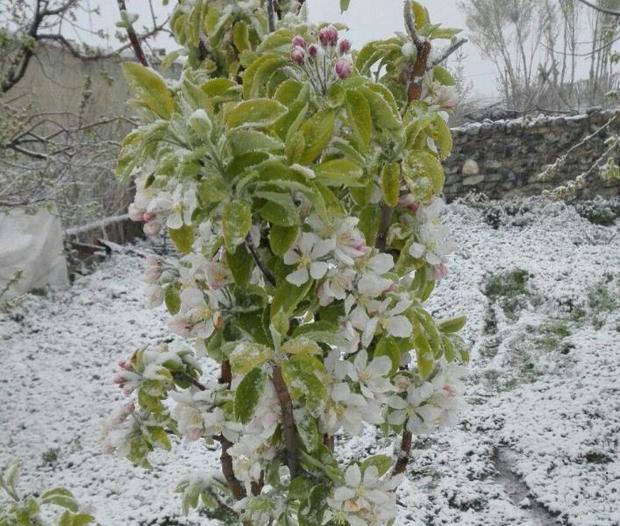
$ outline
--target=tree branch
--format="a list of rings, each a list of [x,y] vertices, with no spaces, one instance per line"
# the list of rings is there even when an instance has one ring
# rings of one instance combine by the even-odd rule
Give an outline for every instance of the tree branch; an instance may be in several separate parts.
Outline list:
[[[276,28],[276,14],[274,0],[267,0],[267,9],[269,29],[270,32],[274,32]]]
[[[228,454],[228,450],[234,445],[230,441],[223,436],[220,435],[213,438],[221,444],[221,455],[220,457],[222,472],[235,499],[240,500],[246,496],[246,492],[241,483],[235,476],[232,457]]]
[[[273,367],[272,379],[280,404],[282,412],[282,417],[283,433],[285,444],[287,464],[289,468],[291,478],[293,478],[299,473],[298,444],[297,433],[295,424],[291,397],[283,378],[281,368],[278,364]]]
[[[11,66],[0,84],[0,93],[6,93],[22,79],[34,54],[34,47],[36,44],[38,30],[43,21],[45,16],[41,10],[41,0],[37,0],[35,6],[35,10],[32,22],[28,31],[27,35],[33,42],[25,42],[21,44],[21,48]]]
[[[404,16],[405,24],[407,32],[411,38],[419,52],[423,46],[423,41],[419,36],[416,29],[411,0],[406,0],[404,3]]]
[[[446,60],[461,47],[469,41],[464,38],[457,41],[453,44],[447,49],[445,51],[441,56],[431,62],[427,69],[430,70],[436,66],[442,63]]]
[[[144,66],[147,67],[149,66],[146,56],[142,47],[141,42],[133,27],[133,26],[130,22],[127,26],[126,31],[135,55],[137,60]],[[120,12],[127,12],[127,9],[125,0],[117,0],[117,4]]]
[[[579,0],[581,3],[601,13],[613,16],[620,17],[620,11],[618,11],[603,7],[592,2],[588,0]]]
[[[260,258],[256,248],[253,243],[249,234],[247,235],[245,242],[246,246],[250,252],[256,264],[259,268],[267,281],[273,286],[276,286],[276,280],[273,274],[265,265]]]
[[[412,440],[413,436],[411,432],[405,429],[402,436],[401,445],[398,457],[392,474],[396,475],[404,473],[407,467],[410,458],[410,454],[412,445]]]

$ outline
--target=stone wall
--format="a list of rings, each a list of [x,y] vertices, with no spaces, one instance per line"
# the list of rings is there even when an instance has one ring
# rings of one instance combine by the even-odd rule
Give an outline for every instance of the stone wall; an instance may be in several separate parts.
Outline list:
[[[590,168],[601,153],[607,148],[604,143],[611,133],[620,134],[620,110],[616,110],[569,117],[552,117],[476,123],[454,129],[454,152],[446,163],[446,182],[445,193],[448,201],[472,192],[485,194],[494,199],[516,195],[535,195],[569,181]],[[611,119],[615,114],[616,118],[612,125],[572,153],[554,181],[542,184],[537,178],[544,166],[553,162],[588,135],[597,130]],[[580,198],[591,198],[597,195],[612,197],[620,195],[620,181],[605,182],[594,172],[588,179],[587,189],[581,191]],[[620,165],[620,148],[616,148],[616,160]]]

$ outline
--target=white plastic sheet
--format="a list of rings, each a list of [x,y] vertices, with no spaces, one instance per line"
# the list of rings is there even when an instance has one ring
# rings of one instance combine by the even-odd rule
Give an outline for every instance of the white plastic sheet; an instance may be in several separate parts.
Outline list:
[[[64,235],[60,219],[47,209],[41,208],[34,213],[21,208],[0,211],[0,289],[2,291],[18,270],[22,270],[22,277],[12,285],[3,299],[8,299],[32,290],[51,287],[59,289],[68,285],[67,268],[63,250],[63,241]]]

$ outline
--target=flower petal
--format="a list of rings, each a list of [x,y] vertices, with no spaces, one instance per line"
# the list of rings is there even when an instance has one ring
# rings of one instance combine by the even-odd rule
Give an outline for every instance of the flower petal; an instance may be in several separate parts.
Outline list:
[[[350,487],[355,488],[360,486],[361,482],[361,472],[359,467],[357,464],[353,464],[348,467],[345,473],[345,478],[346,484]]]
[[[307,282],[309,278],[308,271],[306,268],[302,268],[286,276],[286,280],[290,283],[299,287]]]

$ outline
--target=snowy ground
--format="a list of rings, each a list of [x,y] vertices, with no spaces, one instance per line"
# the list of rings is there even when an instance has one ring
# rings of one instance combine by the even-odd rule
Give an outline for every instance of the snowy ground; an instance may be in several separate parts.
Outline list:
[[[465,312],[471,317],[465,335],[472,345],[472,372],[468,396],[471,406],[457,429],[416,443],[408,479],[399,490],[399,525],[500,525],[539,526],[555,524],[605,526],[620,525],[620,354],[620,225],[595,226],[570,208],[530,201],[522,211],[508,206],[510,214],[493,209],[451,204],[447,219],[461,248],[452,259],[450,276],[442,282],[429,304],[437,318]],[[48,298],[30,296],[8,315],[0,314],[0,345],[3,363],[0,372],[0,467],[16,457],[24,462],[23,490],[34,491],[60,484],[72,488],[81,501],[89,502],[102,525],[160,524],[161,517],[176,517],[180,524],[215,524],[202,517],[181,518],[179,500],[172,490],[185,474],[217,465],[217,453],[181,443],[172,455],[160,455],[153,472],[144,472],[125,461],[103,455],[98,441],[102,421],[121,397],[111,382],[116,362],[140,345],[167,338],[163,313],[143,310],[140,257],[127,254],[115,256],[91,275],[79,279],[70,291]],[[351,457],[359,450],[389,451],[389,444],[369,433],[364,439],[347,440]]]

